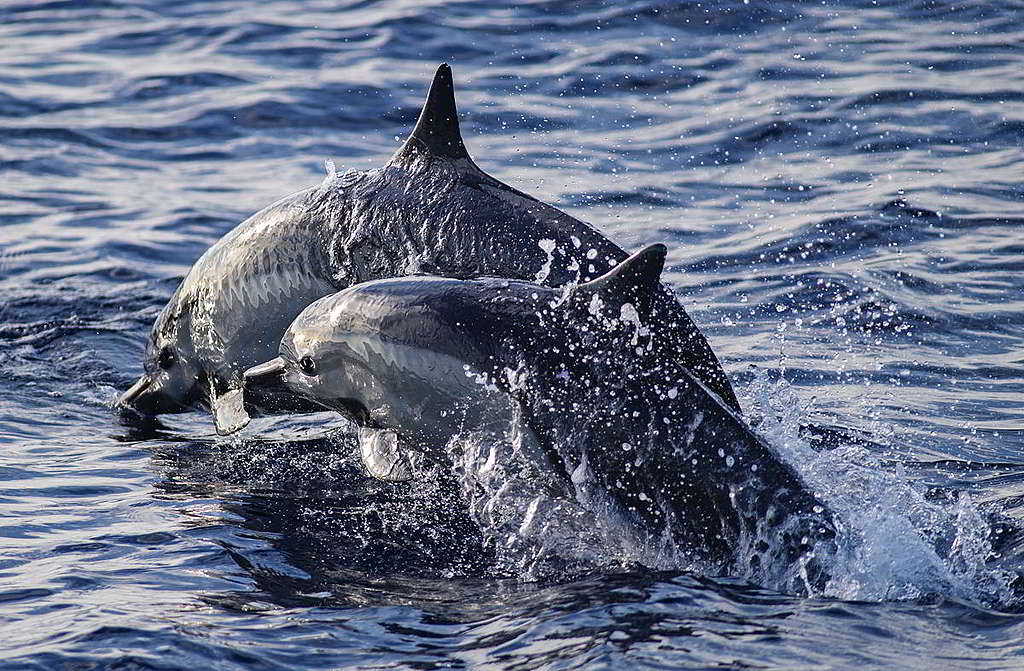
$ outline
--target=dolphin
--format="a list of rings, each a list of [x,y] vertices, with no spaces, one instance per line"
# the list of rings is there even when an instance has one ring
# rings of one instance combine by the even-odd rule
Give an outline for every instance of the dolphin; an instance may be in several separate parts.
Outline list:
[[[827,507],[769,443],[756,436],[735,411],[679,361],[671,344],[655,338],[654,328],[676,304],[664,301],[660,279],[666,248],[652,244],[596,279],[560,290],[525,281],[496,278],[463,279],[426,276],[385,279],[361,283],[314,302],[300,313],[283,336],[278,357],[245,371],[245,390],[282,389],[354,419],[364,463],[371,475],[388,480],[410,479],[423,458],[444,462],[446,445],[482,425],[522,425],[526,454],[552,476],[550,488],[576,498],[583,483],[607,495],[617,509],[650,537],[670,536],[686,552],[725,568],[739,560],[756,572],[781,565],[800,567],[797,583],[820,586],[825,579],[824,560],[835,552],[836,525]]]
[[[361,282],[420,273],[460,278],[485,275],[535,281],[549,287],[589,281],[627,257],[627,253],[590,226],[487,175],[471,160],[460,133],[451,69],[444,63],[437,70],[415,128],[401,147],[382,168],[337,174],[331,165],[325,182],[282,199],[241,223],[201,255],[154,323],[145,352],[142,377],[116,400],[115,407],[148,415],[185,411],[199,404],[211,408],[220,434],[244,427],[250,413],[302,411],[296,400],[255,393],[241,396],[243,370],[272,356],[287,326],[311,301]],[[738,402],[712,349],[669,289],[659,288],[655,297],[663,321],[653,326],[655,339],[671,344],[672,356],[727,405],[738,411]]]

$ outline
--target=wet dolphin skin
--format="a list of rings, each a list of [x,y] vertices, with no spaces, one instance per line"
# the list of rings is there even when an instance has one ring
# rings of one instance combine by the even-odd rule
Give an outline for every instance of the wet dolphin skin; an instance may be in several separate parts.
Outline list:
[[[344,413],[360,425],[360,448],[369,473],[389,480],[413,476],[408,457],[419,454],[442,462],[453,439],[484,426],[514,426],[510,432],[540,468],[539,475],[569,498],[577,498],[582,486],[608,496],[618,511],[651,537],[668,536],[685,552],[727,571],[734,561],[788,577],[790,588],[801,592],[826,580],[821,561],[834,550],[835,526],[827,508],[771,446],[751,431],[737,414],[671,356],[672,349],[654,337],[648,325],[660,323],[664,303],[658,301],[665,247],[655,244],[634,255],[603,276],[564,291],[524,281],[415,277],[380,280],[357,285],[315,302],[299,315],[282,338],[278,357],[246,371],[246,390],[278,388]]]
[[[181,412],[198,405],[209,406],[224,433],[245,424],[238,393],[243,370],[272,356],[285,329],[300,311],[315,299],[360,282],[420,273],[463,278],[485,275],[536,280],[549,287],[592,279],[627,257],[624,251],[589,225],[504,184],[480,170],[468,154],[460,134],[451,70],[444,64],[437,71],[415,128],[401,149],[382,168],[329,176],[322,184],[287,197],[251,217],[222,238],[198,260],[155,321],[146,350],[141,379],[118,398],[117,407],[147,414]],[[739,409],[731,387],[709,345],[672,294],[661,287],[656,295],[661,322],[652,326],[655,338],[670,345],[673,357],[728,405]],[[248,396],[249,411],[273,413],[306,409],[294,400],[269,394]]]

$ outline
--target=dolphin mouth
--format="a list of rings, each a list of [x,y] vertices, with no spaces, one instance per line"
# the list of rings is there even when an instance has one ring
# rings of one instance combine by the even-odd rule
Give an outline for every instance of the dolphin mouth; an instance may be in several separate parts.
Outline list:
[[[153,377],[148,374],[143,374],[132,386],[118,397],[113,405],[122,415],[132,415],[151,416],[161,414],[185,413],[190,409],[188,405],[177,401],[173,399],[160,389]]]
[[[152,382],[151,378],[147,375],[143,375],[127,390],[119,395],[115,403],[115,407],[122,409],[130,409],[134,410],[138,400],[146,391]]]
[[[329,403],[324,403],[325,407],[335,410],[346,416],[358,426],[373,429],[384,429],[385,427],[374,420],[367,406],[358,400],[353,398],[338,398],[333,400]]]
[[[248,395],[271,394],[288,389],[285,380],[286,367],[283,358],[279,357],[252,367],[243,373],[244,392]],[[373,419],[368,407],[356,398],[314,399],[301,394],[296,398],[307,402],[311,407],[306,411],[333,410],[341,413],[359,426],[371,428],[382,428]]]

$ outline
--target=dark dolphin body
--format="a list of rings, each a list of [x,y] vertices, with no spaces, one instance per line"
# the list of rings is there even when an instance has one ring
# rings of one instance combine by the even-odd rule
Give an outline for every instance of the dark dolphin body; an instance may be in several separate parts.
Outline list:
[[[535,280],[549,287],[592,279],[627,257],[624,251],[590,226],[492,178],[478,168],[467,153],[460,134],[450,68],[443,64],[437,71],[417,125],[404,145],[383,168],[328,177],[322,184],[282,199],[239,225],[201,256],[155,322],[145,356],[143,377],[118,399],[118,406],[147,414],[183,411],[199,403],[213,408],[219,430],[230,431],[248,421],[240,406],[241,373],[248,367],[273,355],[282,334],[295,316],[314,299],[363,281],[421,273],[464,278],[484,275]],[[711,348],[672,294],[661,287],[654,298],[662,321],[652,325],[655,339],[665,344],[674,359],[734,409],[739,409],[733,391]],[[273,412],[304,409],[291,399],[255,395],[245,400],[250,411]]]
[[[484,424],[522,423],[528,428],[525,452],[541,463],[570,499],[582,488],[608,494],[615,507],[653,539],[670,537],[683,552],[729,571],[739,561],[751,574],[798,591],[821,588],[827,578],[824,565],[834,552],[836,529],[829,511],[781,456],[671,354],[672,349],[652,336],[652,326],[662,323],[676,304],[665,302],[659,280],[666,249],[654,244],[603,276],[566,292],[527,282],[487,278],[466,280],[432,277],[399,278],[363,283],[317,301],[300,314],[281,340],[280,357],[246,372],[246,389],[282,388],[351,416],[360,426],[361,449],[369,470],[379,477],[403,476],[403,457],[419,453],[445,459],[444,445]]]

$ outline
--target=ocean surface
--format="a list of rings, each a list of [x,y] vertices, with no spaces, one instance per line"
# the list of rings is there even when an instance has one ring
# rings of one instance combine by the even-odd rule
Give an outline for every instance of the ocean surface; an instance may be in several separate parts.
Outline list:
[[[1019,2],[655,2],[350,2],[43,0],[0,4],[0,669],[545,669],[549,668],[1024,669],[1023,545],[1017,533],[1024,497],[1024,5]],[[236,439],[218,438],[203,412],[126,425],[110,409],[113,398],[137,377],[150,324],[191,265],[209,245],[256,210],[323,179],[325,159],[355,170],[382,165],[412,127],[435,66],[452,64],[466,145],[485,171],[592,224],[630,250],[660,240],[670,247],[666,277],[723,362],[751,421],[835,508],[851,549],[822,593],[800,598],[737,576],[711,576],[668,561],[646,562],[622,545],[589,547],[584,568],[542,580],[494,566],[494,538],[440,484],[384,484],[365,477],[345,421],[326,415],[261,420]],[[534,540],[570,555],[581,550],[558,525]]]

